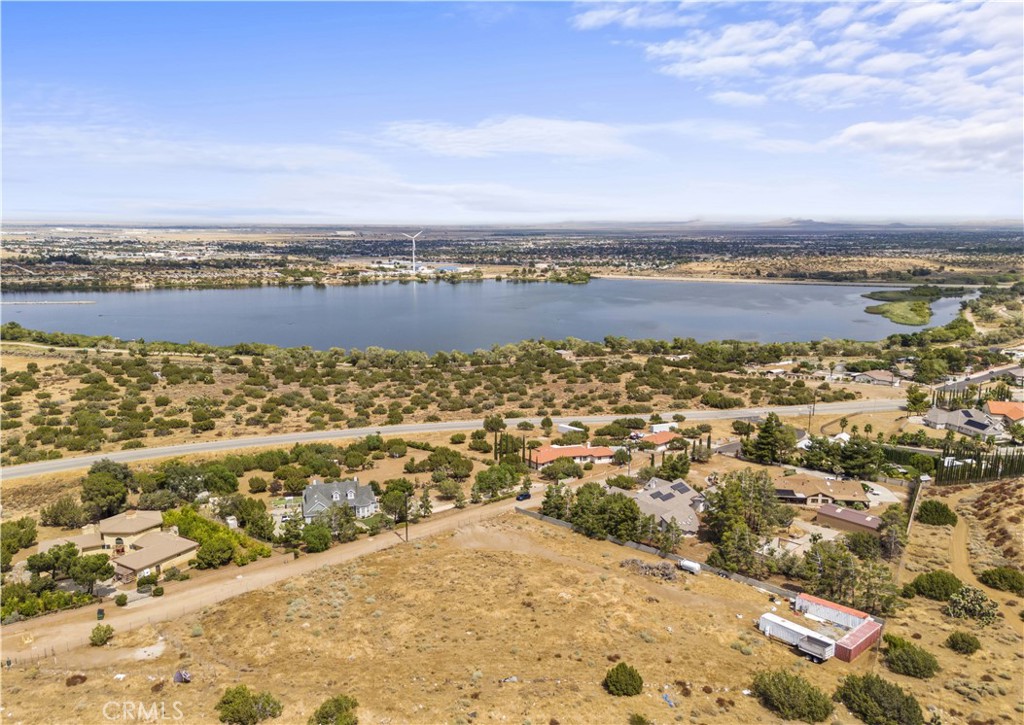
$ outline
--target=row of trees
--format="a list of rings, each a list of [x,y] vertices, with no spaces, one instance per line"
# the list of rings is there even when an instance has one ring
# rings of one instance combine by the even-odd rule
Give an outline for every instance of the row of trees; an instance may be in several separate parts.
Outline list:
[[[613,537],[621,541],[648,542],[664,554],[673,552],[682,541],[683,532],[673,518],[667,522],[660,522],[653,516],[644,515],[635,500],[622,493],[610,492],[599,483],[589,482],[574,491],[559,482],[548,486],[541,508],[541,514],[571,523],[576,531],[592,538]]]
[[[114,568],[106,554],[82,555],[73,543],[66,543],[28,557],[26,564],[32,576],[28,582],[6,583],[0,593],[0,621],[6,623],[16,618],[30,617],[50,611],[86,605],[94,600],[95,583],[109,579],[114,575]],[[81,587],[83,591],[69,591],[58,588],[58,581],[69,580]]]

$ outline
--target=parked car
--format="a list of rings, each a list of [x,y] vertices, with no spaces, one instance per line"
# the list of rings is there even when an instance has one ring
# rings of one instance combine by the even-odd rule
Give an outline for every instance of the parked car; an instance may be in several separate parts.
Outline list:
[[[516,497],[516,501],[523,501],[532,498],[531,492],[520,492]]]

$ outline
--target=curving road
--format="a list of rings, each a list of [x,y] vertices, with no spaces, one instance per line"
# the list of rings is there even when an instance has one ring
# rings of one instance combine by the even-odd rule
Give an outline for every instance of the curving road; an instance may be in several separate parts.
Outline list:
[[[0,480],[11,480],[30,476],[63,472],[86,468],[98,460],[105,459],[126,463],[200,453],[226,452],[241,449],[285,445],[310,442],[359,438],[375,433],[387,436],[466,430],[482,427],[483,420],[471,420],[393,425],[352,429],[316,431],[236,438],[87,455],[0,468]],[[687,421],[727,420],[762,415],[773,412],[781,417],[806,416],[810,410],[808,405],[785,406],[721,410],[685,410],[662,412],[661,416],[670,421],[675,414],[685,414]],[[815,414],[833,413],[847,414],[896,411],[904,407],[902,400],[876,400],[816,404]],[[553,419],[556,424],[576,420],[588,424],[603,424],[628,415],[605,415],[601,416],[564,416]],[[510,419],[512,425],[524,419],[539,425],[541,418]]]

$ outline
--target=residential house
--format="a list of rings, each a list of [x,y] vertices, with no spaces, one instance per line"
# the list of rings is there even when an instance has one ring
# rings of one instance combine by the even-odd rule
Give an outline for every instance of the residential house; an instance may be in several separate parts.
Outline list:
[[[786,503],[816,507],[826,504],[839,504],[847,506],[858,504],[869,506],[869,498],[858,481],[829,478],[828,479],[804,474],[798,474],[777,479],[774,484],[776,497]]]
[[[1002,422],[1005,427],[1024,421],[1024,402],[1006,401],[987,401],[983,407],[983,412],[995,419],[1002,418]]]
[[[97,553],[101,553],[103,548],[102,538],[95,526],[89,526],[82,529],[83,533],[74,536],[66,537],[60,537],[39,542],[38,547],[38,553],[43,553],[53,548],[64,544],[71,543],[75,545],[81,554]]]
[[[114,559],[115,577],[123,581],[129,581],[140,576],[159,575],[168,568],[185,566],[194,556],[200,546],[197,542],[178,536],[175,526],[169,532],[151,531],[134,541],[129,552]]]
[[[828,504],[824,504],[817,510],[816,519],[819,523],[824,524],[843,531],[878,534],[881,523],[879,516],[849,508]]]
[[[853,374],[853,382],[860,383],[880,385],[885,385],[893,387],[898,387],[901,381],[900,377],[887,370],[872,370]]]
[[[679,433],[670,430],[650,433],[641,436],[639,440],[654,445],[654,450],[658,452],[662,452],[668,449],[671,441],[681,437]]]
[[[529,462],[532,467],[536,469],[542,468],[559,458],[570,458],[575,462],[582,465],[586,463],[602,464],[611,463],[614,453],[612,449],[604,446],[592,446],[588,443],[587,445],[573,445],[565,446],[553,445],[543,446],[532,451]]]
[[[990,415],[986,412],[975,409],[965,409],[949,411],[933,407],[925,417],[923,421],[924,425],[940,430],[951,430],[955,432],[974,437],[987,438],[991,436],[998,438],[1005,435],[1002,416]]]
[[[653,515],[661,528],[667,526],[673,519],[686,535],[692,536],[697,534],[700,522],[697,514],[704,510],[705,500],[703,495],[689,486],[681,479],[670,481],[654,477],[640,491],[626,492],[626,495],[636,500],[641,512],[646,515]]]
[[[130,510],[102,520],[98,523],[98,530],[101,537],[103,550],[110,550],[112,558],[125,554],[141,538],[151,532],[161,530],[163,523],[163,516],[161,511],[151,510]]]
[[[337,482],[325,483],[317,478],[304,490],[302,498],[302,515],[306,523],[311,523],[314,517],[326,511],[332,506],[347,505],[353,509],[358,519],[367,518],[379,512],[377,498],[372,487],[360,485],[357,478]]]

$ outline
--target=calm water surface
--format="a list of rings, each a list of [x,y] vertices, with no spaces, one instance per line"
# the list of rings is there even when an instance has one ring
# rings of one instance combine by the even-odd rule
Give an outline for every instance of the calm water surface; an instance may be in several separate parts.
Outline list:
[[[860,295],[877,288],[847,286],[622,280],[599,280],[586,285],[483,283],[380,284],[356,287],[300,288],[269,287],[232,290],[163,290],[128,292],[3,293],[2,302],[92,300],[90,305],[2,305],[2,321],[14,321],[28,328],[135,339],[202,342],[217,345],[254,341],[284,346],[363,348],[373,345],[391,349],[470,350],[532,338],[602,340],[606,335],[661,339],[693,337],[698,340],[731,339],[765,342],[844,338],[873,341],[894,333],[918,330],[863,311],[871,302]],[[956,298],[935,302],[932,324],[940,325],[952,320],[960,306]]]

